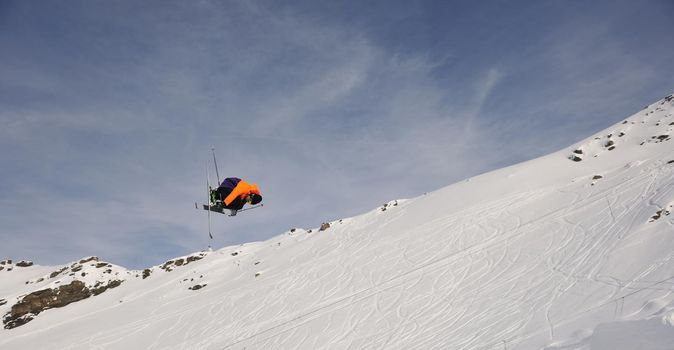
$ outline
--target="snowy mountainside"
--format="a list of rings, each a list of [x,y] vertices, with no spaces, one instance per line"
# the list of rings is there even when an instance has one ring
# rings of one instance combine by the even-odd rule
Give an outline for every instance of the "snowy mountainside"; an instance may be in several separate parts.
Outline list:
[[[0,349],[502,349],[651,349],[674,349],[674,218],[671,214],[674,203],[674,96],[668,96],[610,128],[550,155],[477,176],[413,199],[393,201],[360,216],[329,222],[312,229],[292,229],[268,240],[192,254],[142,271],[132,271],[94,259],[57,267],[23,266],[5,262],[0,272],[0,315],[22,324],[0,330]],[[76,282],[87,297],[64,304],[49,304],[62,292],[47,292]]]

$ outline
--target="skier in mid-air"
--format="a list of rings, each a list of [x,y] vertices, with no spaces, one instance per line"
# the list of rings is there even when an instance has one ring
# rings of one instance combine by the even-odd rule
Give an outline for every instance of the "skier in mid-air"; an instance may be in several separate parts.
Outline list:
[[[262,201],[262,197],[256,184],[251,184],[235,177],[231,177],[223,180],[217,189],[212,189],[210,193],[211,205],[217,208],[222,208],[230,210],[232,216],[237,214],[235,213],[242,209],[245,204],[256,205]]]

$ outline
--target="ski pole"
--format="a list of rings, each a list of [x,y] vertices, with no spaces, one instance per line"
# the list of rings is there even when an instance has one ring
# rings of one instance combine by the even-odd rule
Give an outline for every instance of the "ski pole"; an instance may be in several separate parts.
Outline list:
[[[218,186],[220,185],[220,182],[218,169],[217,162],[214,150],[214,148],[212,148],[212,151],[214,162],[215,167]]]

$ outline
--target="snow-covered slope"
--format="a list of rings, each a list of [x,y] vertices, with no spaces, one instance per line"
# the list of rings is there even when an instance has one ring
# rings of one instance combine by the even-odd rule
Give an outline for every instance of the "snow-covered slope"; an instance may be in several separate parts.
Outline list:
[[[111,286],[102,292],[61,307],[41,310],[23,325],[0,330],[0,349],[544,349],[674,349],[674,222],[670,214],[674,201],[674,99],[671,95],[606,130],[559,152],[472,178],[413,199],[393,201],[360,216],[331,222],[311,230],[293,229],[269,240],[186,256],[143,271],[131,271],[94,260],[53,267],[6,265],[0,272],[1,315],[9,314],[29,293],[83,281],[86,287]]]

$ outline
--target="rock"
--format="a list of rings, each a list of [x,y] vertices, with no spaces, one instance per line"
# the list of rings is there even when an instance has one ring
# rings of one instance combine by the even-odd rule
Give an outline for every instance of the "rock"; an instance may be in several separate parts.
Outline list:
[[[329,227],[330,229],[330,224],[328,223],[323,223],[320,228],[319,231],[324,231],[328,229]]]
[[[79,301],[101,293],[108,289],[118,287],[123,281],[116,280],[110,281],[104,285],[98,283],[93,289],[89,289],[82,281],[74,280],[69,284],[60,286],[54,289],[49,288],[33,292],[21,298],[16,304],[11,307],[10,311],[3,317],[4,329],[11,329],[22,325],[28,322],[41,312],[48,309],[63,307],[71,303]]]
[[[81,259],[79,262],[81,264],[83,264],[87,262],[94,261],[98,262],[99,260],[99,258],[95,256],[91,256],[91,257]]]
[[[33,262],[31,261],[27,261],[23,260],[18,262],[15,264],[17,267],[29,267],[33,265]]]
[[[102,282],[97,282],[97,284],[91,290],[92,294],[94,295],[98,295],[104,292],[109,289],[115,288],[122,284],[123,281],[119,280],[113,280],[111,281],[110,281],[105,285],[102,284]]]
[[[657,220],[661,218],[663,214],[664,215],[668,216],[671,213],[667,210],[663,209],[658,211],[657,211],[655,215],[650,218],[649,222],[652,222]]]
[[[142,278],[145,279],[150,276],[150,275],[152,271],[150,269],[146,269],[142,271],[144,272],[143,273]]]
[[[187,288],[190,290],[198,290],[203,288],[208,285],[206,284],[200,284]]]
[[[50,278],[54,278],[55,277],[64,271],[67,270],[67,267],[63,267],[62,269],[55,271],[50,274]]]
[[[31,314],[25,314],[27,315],[23,315],[16,318],[11,318],[11,319],[7,316],[3,319],[3,323],[5,324],[4,328],[6,329],[10,329],[18,327],[27,323],[33,319],[35,315]]]
[[[161,266],[159,267],[167,271],[172,271],[174,267],[187,265],[188,264],[195,261],[201,260],[205,256],[204,252],[199,255],[188,256],[186,259],[169,260]]]
[[[159,268],[166,270],[170,267],[169,266],[173,264],[175,262],[172,260],[170,260],[166,262]]]
[[[604,177],[600,175],[596,175],[594,176],[593,176],[592,180],[596,180],[601,179]]]
[[[69,284],[61,286],[55,289],[44,289],[29,294],[25,296],[16,304],[12,306],[10,312],[4,317],[3,322],[7,330],[24,324],[32,320],[34,316],[45,310],[52,308],[62,307],[74,302],[85,299],[91,296],[91,291],[87,288],[83,282],[76,280]]]
[[[0,299],[0,306],[5,305],[7,302],[5,299]]]
[[[108,266],[109,266],[109,264],[105,262],[100,262],[95,265],[96,268],[102,268]]]
[[[572,152],[576,154],[581,154],[582,156],[583,152],[581,149],[577,149]]]
[[[186,264],[203,259],[203,257],[206,255],[198,255],[196,256],[190,256],[186,258]]]
[[[579,162],[583,159],[575,155],[573,155],[569,157],[569,159],[575,162]]]

